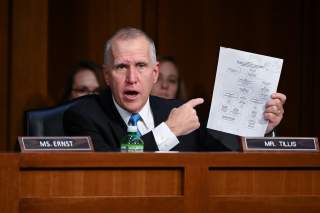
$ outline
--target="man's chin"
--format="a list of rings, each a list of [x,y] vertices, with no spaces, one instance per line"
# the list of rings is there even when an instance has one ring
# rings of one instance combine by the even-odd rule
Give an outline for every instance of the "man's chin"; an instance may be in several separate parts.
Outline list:
[[[125,103],[124,104],[124,109],[127,111],[132,113],[140,111],[142,109],[143,105],[140,101],[139,103],[137,102],[127,102]]]

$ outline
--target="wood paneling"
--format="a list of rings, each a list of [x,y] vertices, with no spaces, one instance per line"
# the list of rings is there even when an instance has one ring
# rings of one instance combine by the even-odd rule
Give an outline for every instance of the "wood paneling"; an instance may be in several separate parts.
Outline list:
[[[312,0],[314,1],[306,1],[302,10],[303,15],[302,16],[303,28],[301,33],[302,35],[302,54],[301,56],[302,60],[302,64],[300,72],[300,80],[302,84],[301,103],[302,103],[299,116],[301,121],[301,126],[303,134],[307,136],[316,136],[320,137],[320,127],[319,123],[320,117],[320,94],[319,96],[320,86],[319,82],[320,80],[320,76],[319,69],[317,64],[320,60],[320,55],[319,51],[320,47],[320,41],[319,43],[320,33],[319,25],[320,15],[319,11],[320,9],[320,5],[319,1]]]
[[[25,197],[72,196],[155,196],[182,195],[183,181],[183,171],[178,169],[112,169],[108,168],[96,171],[91,169],[87,170],[37,170],[23,170],[21,173],[21,190],[20,194]]]
[[[18,207],[20,212],[126,212],[163,212],[163,211],[192,213],[197,212],[245,212],[249,210],[256,212],[301,212],[306,210],[314,212],[320,211],[320,186],[319,182],[320,174],[320,153],[209,153],[201,153],[44,153],[0,154],[0,205],[0,209],[4,210],[1,205],[12,207],[5,209],[4,213],[15,211]],[[3,200],[10,203],[1,203]],[[262,210],[258,211],[260,206]]]
[[[267,169],[263,170],[261,169],[257,170],[253,169],[227,170],[211,170],[210,173],[209,182],[208,186],[210,195],[225,196],[234,196],[239,195],[246,196],[253,195],[257,196],[274,195],[281,196],[290,194],[294,195],[319,195],[320,191],[320,185],[319,181],[320,175],[320,171],[316,170],[305,170]],[[302,181],[307,180],[309,181]]]
[[[160,213],[166,212],[175,213],[180,213],[185,212],[182,197],[177,196],[177,197],[168,196],[164,197],[104,197],[74,198],[26,198],[22,199],[20,203],[21,203],[19,213],[31,213],[38,212],[55,213],[59,212],[78,213],[99,213],[104,212],[129,213],[141,213],[145,212]]]
[[[8,142],[7,134],[8,128],[7,124],[8,118],[8,61],[8,55],[9,25],[9,5],[8,0],[1,0],[0,3],[0,60],[0,104],[1,108],[0,113],[0,150],[6,150]]]
[[[319,197],[313,196],[288,196],[270,197],[266,196],[260,197],[242,197],[230,196],[226,197],[220,196],[210,198],[208,213],[209,212],[215,212],[232,213],[236,211],[238,213],[254,212],[265,213],[281,213],[285,212],[296,213],[306,212],[311,213],[318,213],[320,206],[320,201]],[[240,208],[235,208],[238,206]]]
[[[125,0],[108,0],[104,1],[96,0],[89,1],[85,0],[72,0],[68,1],[58,0],[49,0],[49,48],[48,52],[49,56],[49,71],[48,76],[50,80],[48,84],[50,95],[57,101],[61,98],[66,77],[72,66],[83,59],[91,60],[99,64],[103,64],[104,45],[108,38],[118,29],[122,27],[129,26],[140,28],[142,27],[142,8],[142,0],[134,0],[129,2]]]
[[[11,147],[13,147],[17,140],[17,136],[22,135],[23,133],[23,112],[28,109],[38,107],[42,107],[46,104],[47,92],[47,36],[47,30],[48,6],[46,0],[41,1],[35,0],[30,1],[18,0],[14,0],[12,4],[12,38],[10,86],[10,100],[9,104],[10,108],[9,119],[9,130]]]
[[[159,16],[158,33],[159,54],[171,54],[177,57],[178,64],[182,75],[186,82],[189,97],[201,97],[205,98],[205,103],[199,108],[202,120],[207,120],[208,112],[210,106],[219,50],[219,46],[223,46],[278,57],[284,59],[284,65],[280,82],[279,91],[287,94],[288,98],[285,117],[283,124],[279,129],[279,133],[285,135],[302,134],[301,129],[297,115],[302,106],[300,96],[302,91],[302,87],[300,79],[301,53],[301,31],[302,27],[301,18],[301,10],[302,2],[298,0],[290,1],[286,1],[266,0],[257,2],[252,0],[236,1],[213,1],[207,0],[190,2],[189,4],[185,4],[183,0],[177,1],[164,0],[159,2],[158,12]]]
[[[143,23],[142,24],[142,29],[154,40],[156,47],[157,51],[158,49],[158,20],[159,16],[158,11],[158,1],[160,0],[144,0],[143,2],[142,19]]]
[[[1,212],[8,213],[16,213],[18,212],[18,208],[19,202],[18,204],[19,194],[19,180],[18,159],[16,154],[12,154],[0,153],[0,195],[1,193],[0,206]]]

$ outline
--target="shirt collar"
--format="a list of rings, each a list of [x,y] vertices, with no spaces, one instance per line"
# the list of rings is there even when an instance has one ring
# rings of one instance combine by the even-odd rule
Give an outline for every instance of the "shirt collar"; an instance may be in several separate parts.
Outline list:
[[[149,97],[146,103],[139,112],[138,112],[141,117],[143,122],[146,126],[149,130],[150,129],[154,128],[154,121],[150,106]],[[121,117],[127,125],[132,114],[118,105],[113,96],[112,97],[113,101]]]

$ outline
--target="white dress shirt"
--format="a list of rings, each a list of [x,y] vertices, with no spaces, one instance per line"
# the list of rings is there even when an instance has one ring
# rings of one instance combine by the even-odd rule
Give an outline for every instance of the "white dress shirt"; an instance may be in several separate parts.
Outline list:
[[[159,151],[169,151],[179,143],[179,141],[177,138],[169,128],[166,124],[167,123],[163,122],[159,125],[155,127],[153,114],[151,110],[150,104],[148,99],[146,103],[140,111],[138,112],[142,119],[138,121],[137,125],[140,132],[143,135],[151,131],[153,133],[156,143],[158,147]],[[127,125],[132,114],[119,106],[113,98],[113,101],[121,117]]]

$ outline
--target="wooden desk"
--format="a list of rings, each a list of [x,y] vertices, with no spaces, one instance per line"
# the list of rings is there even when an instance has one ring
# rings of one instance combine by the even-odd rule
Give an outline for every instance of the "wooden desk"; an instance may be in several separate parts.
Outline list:
[[[149,212],[153,213],[196,212],[307,212],[320,212],[320,153],[314,153],[38,153],[18,154],[0,153],[0,212],[5,213],[22,212],[26,213],[43,212],[47,213],[78,212],[98,213],[105,212]]]

